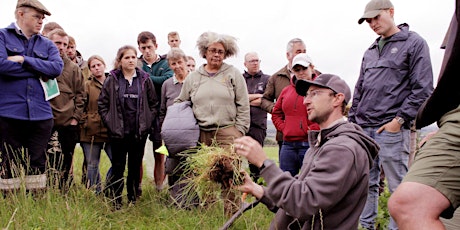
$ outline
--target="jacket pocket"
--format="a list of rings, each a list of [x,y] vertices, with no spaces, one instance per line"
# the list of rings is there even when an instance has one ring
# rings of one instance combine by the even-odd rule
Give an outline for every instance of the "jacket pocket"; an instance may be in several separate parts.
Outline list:
[[[6,46],[8,56],[11,56],[20,55],[24,54],[24,47],[19,46],[14,44],[8,44],[8,43],[4,46]]]
[[[47,50],[43,50],[39,48],[36,48],[33,50],[35,57],[41,58],[39,59],[47,60],[49,56],[48,52],[45,51]]]

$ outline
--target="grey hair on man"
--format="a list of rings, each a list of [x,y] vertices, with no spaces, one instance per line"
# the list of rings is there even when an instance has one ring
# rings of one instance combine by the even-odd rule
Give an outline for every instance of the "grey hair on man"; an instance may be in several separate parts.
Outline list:
[[[178,59],[182,58],[184,61],[188,61],[188,57],[187,56],[182,50],[182,49],[175,47],[173,47],[167,54],[167,58],[168,60],[173,59]]]
[[[291,52],[293,48],[294,44],[299,43],[303,45],[304,47],[305,45],[305,44],[303,40],[299,38],[294,38],[292,39],[288,42],[286,51],[289,52]]]

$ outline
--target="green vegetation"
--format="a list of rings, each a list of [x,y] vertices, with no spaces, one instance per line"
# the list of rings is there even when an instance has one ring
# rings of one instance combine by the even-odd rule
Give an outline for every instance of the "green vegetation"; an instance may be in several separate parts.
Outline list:
[[[46,193],[36,194],[26,193],[24,189],[0,197],[0,229],[7,229],[216,229],[222,226],[229,218],[224,215],[222,201],[208,207],[189,210],[179,210],[171,204],[167,190],[159,192],[154,188],[152,180],[146,176],[143,180],[143,194],[140,200],[136,205],[128,206],[124,197],[124,207],[118,211],[114,211],[110,202],[101,195],[95,195],[93,191],[85,189],[80,183],[81,177],[82,154],[81,149],[77,147],[74,159],[74,179],[76,183],[65,196],[58,190],[49,189]],[[233,225],[231,229],[267,229],[274,214],[267,210],[264,205],[260,205],[244,213]],[[110,166],[109,159],[102,153],[101,170],[103,178]],[[278,152],[274,146],[275,150],[266,150],[270,152]]]
[[[110,202],[101,195],[95,195],[93,191],[85,189],[80,183],[81,177],[82,154],[81,149],[77,147],[74,160],[74,179],[76,183],[65,196],[58,190],[49,189],[46,193],[34,194],[27,193],[23,190],[10,194],[0,196],[0,229],[7,229],[216,229],[222,226],[229,218],[224,215],[222,201],[208,207],[189,210],[176,209],[171,203],[168,192],[165,190],[160,192],[156,191],[150,178],[145,177],[143,184],[143,194],[139,202],[132,206],[128,206],[124,197],[125,204],[121,210],[114,211]],[[245,213],[233,224],[231,229],[267,229],[274,214],[267,210],[264,205],[259,205]],[[386,202],[390,194],[386,191],[380,199],[380,209],[377,221],[380,225],[380,229],[384,229],[388,221],[388,215],[386,211]],[[264,148],[269,158],[278,162],[278,146],[270,146]],[[102,177],[111,165],[106,156],[102,153],[101,166]],[[252,198],[246,201],[251,202]]]

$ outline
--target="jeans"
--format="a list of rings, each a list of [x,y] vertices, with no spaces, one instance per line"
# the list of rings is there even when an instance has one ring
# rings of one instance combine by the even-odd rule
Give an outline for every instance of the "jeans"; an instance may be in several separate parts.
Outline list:
[[[53,124],[53,119],[38,121],[32,121],[20,120],[9,118],[0,117],[0,138],[1,150],[0,155],[1,163],[0,176],[3,178],[10,178],[18,176],[16,171],[10,167],[12,165],[25,167],[27,175],[41,174],[45,172],[46,166],[46,155],[45,153],[48,140],[51,136]],[[24,148],[24,157],[21,153]]]
[[[378,135],[376,132],[379,127],[368,127],[363,129],[365,133],[375,140],[380,147],[379,155],[375,159],[372,167],[369,173],[369,190],[366,204],[360,218],[360,222],[363,227],[367,229],[375,229],[375,219],[378,213],[379,183],[380,167],[383,168],[387,180],[390,193],[393,193],[408,171],[408,165],[410,141],[410,130],[403,128],[397,133],[392,133],[384,131]],[[389,229],[399,229],[392,217],[390,220]]]
[[[286,171],[290,172],[292,176],[294,176],[299,173],[300,169],[301,168],[306,151],[309,149],[309,143],[307,142],[290,142],[284,141],[280,152],[280,168],[284,171]]]
[[[99,168],[100,156],[101,150],[104,149],[107,155],[112,163],[112,152],[111,147],[109,143],[100,142],[96,143],[85,142],[81,142],[80,144],[82,148],[87,165],[87,179],[86,183],[88,188],[95,187],[97,193],[101,193],[101,185]],[[110,168],[107,173],[106,178],[107,179],[110,177],[112,168]]]

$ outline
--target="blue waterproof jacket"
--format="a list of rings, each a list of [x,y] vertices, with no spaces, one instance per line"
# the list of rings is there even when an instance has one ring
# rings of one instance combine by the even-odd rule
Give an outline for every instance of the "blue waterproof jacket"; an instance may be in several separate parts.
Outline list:
[[[53,118],[52,110],[49,102],[45,100],[44,92],[39,80],[40,77],[53,78],[60,76],[63,66],[63,62],[55,45],[48,39],[39,34],[34,35],[28,40],[17,28],[13,22],[11,25],[6,28],[0,29],[0,117],[4,117],[22,120],[29,120],[33,121],[44,120]],[[15,56],[18,55],[24,56],[23,64],[7,60],[8,56]]]
[[[355,88],[352,105],[349,112],[349,120],[363,127],[377,127],[387,123],[397,116],[402,117],[405,121],[404,127],[408,128],[411,121],[413,121],[421,104],[429,97],[433,90],[433,74],[428,46],[425,40],[416,33],[409,30],[408,24],[402,24],[398,26],[401,31],[391,36],[381,51],[379,53],[378,42],[380,37],[371,45],[365,53],[362,62],[360,75]]]

